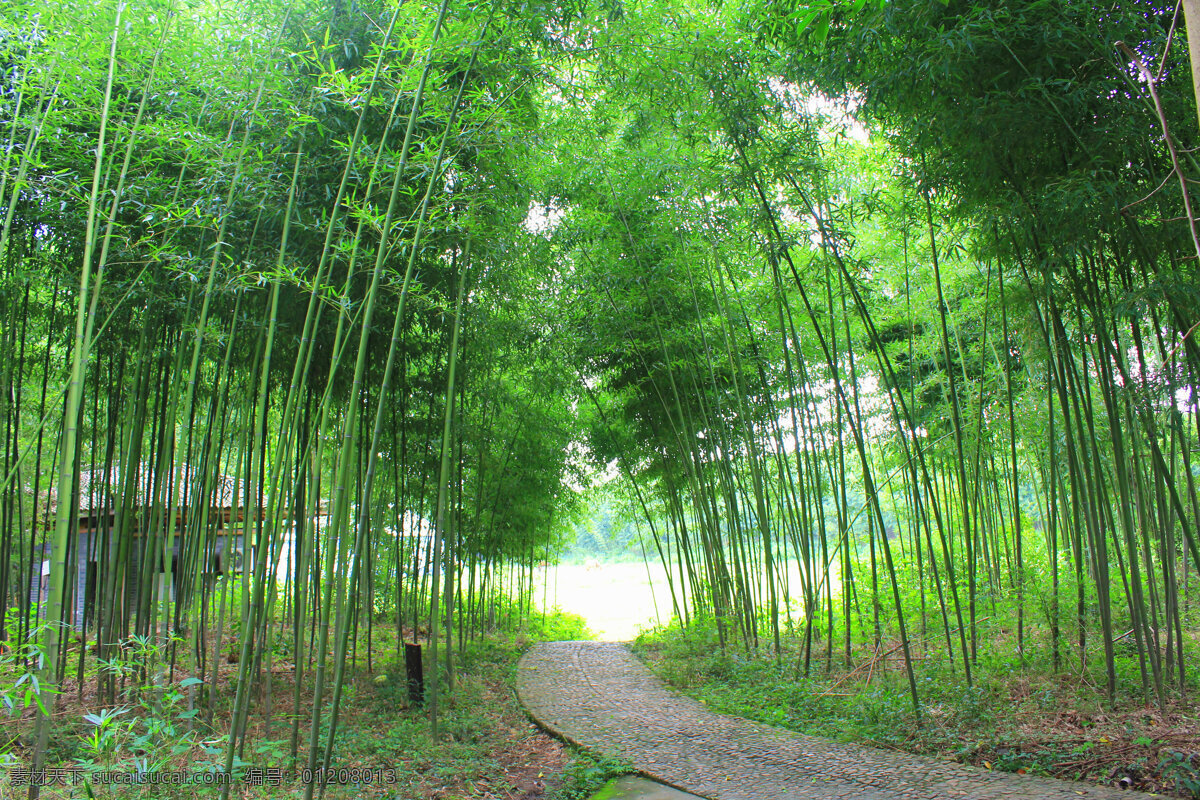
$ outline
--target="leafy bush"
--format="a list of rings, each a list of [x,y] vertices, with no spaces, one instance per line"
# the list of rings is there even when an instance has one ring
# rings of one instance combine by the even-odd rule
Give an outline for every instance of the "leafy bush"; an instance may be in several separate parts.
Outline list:
[[[1162,757],[1158,765],[1158,770],[1164,779],[1173,782],[1176,790],[1193,798],[1200,798],[1200,755],[1194,754],[1187,754],[1177,751],[1171,751],[1166,755]]]
[[[622,775],[633,774],[632,766],[627,762],[615,759],[597,756],[584,752],[579,752],[560,776],[561,783],[548,795],[548,800],[581,800],[592,796],[611,780]]]

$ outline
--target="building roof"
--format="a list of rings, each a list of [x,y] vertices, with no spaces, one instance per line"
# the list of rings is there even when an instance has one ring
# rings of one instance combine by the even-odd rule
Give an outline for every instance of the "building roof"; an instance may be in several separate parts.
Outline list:
[[[180,507],[203,505],[222,510],[239,509],[244,501],[243,481],[220,472],[203,481],[207,477],[190,464],[181,462],[174,465],[169,472],[159,475],[148,465],[143,462],[137,465],[133,479],[133,496],[131,505],[135,508],[144,508],[158,503]],[[79,478],[79,516],[88,516],[115,511],[124,486],[125,472],[120,462],[107,466],[81,470]],[[57,506],[56,489],[50,492],[50,505]]]

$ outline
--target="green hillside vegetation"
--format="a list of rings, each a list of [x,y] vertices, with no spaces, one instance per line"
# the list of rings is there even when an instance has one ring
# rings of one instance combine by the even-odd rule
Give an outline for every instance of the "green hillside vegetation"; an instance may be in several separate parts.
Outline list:
[[[612,562],[641,561],[645,555],[637,518],[615,509],[611,502],[603,502],[592,509],[589,517],[575,526],[571,533],[570,544],[560,557],[561,563]]]

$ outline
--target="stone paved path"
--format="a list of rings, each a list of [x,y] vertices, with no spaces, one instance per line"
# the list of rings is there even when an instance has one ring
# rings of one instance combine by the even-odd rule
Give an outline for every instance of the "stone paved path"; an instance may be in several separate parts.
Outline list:
[[[968,766],[801,735],[712,712],[703,705],[667,689],[621,644],[594,642],[560,642],[535,645],[520,661],[517,680],[518,698],[541,726],[587,749],[628,760],[645,775],[713,800],[812,800],[832,798],[851,800],[937,800],[944,798],[1047,800],[1147,798],[1153,795],[1097,787],[1087,784],[988,771]]]

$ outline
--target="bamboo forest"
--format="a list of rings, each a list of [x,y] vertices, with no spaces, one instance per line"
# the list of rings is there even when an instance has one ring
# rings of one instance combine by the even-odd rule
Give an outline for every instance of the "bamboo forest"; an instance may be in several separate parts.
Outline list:
[[[516,661],[534,642],[589,638],[588,618],[555,599],[572,587],[571,552],[617,532],[655,597],[633,651],[663,680],[727,715],[1002,770],[1200,798],[1200,220],[1200,3],[1003,0],[6,0],[0,21],[0,797],[582,798],[631,766],[541,734],[512,699]],[[154,785],[146,775],[189,769],[192,785]],[[576,574],[614,575],[602,553]],[[609,577],[608,603],[628,590]]]

